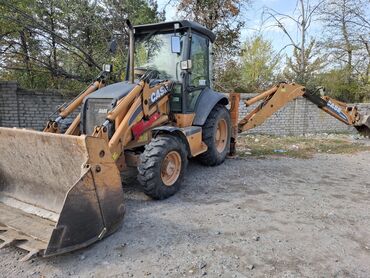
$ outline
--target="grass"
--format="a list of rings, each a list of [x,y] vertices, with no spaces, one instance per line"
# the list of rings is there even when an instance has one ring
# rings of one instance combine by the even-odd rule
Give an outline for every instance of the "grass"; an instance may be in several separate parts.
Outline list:
[[[339,154],[350,154],[365,151],[370,151],[370,144],[366,144],[361,140],[356,141],[347,135],[312,136],[307,137],[299,136],[283,136],[283,137],[263,135],[242,135],[238,137],[237,154],[242,157],[253,156],[263,158],[263,157],[272,156],[302,158],[307,159],[318,153]]]

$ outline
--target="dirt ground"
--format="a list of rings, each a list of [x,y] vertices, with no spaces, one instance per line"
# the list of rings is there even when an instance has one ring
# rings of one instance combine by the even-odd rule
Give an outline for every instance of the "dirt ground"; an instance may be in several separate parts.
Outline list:
[[[214,168],[205,167],[194,162],[190,163],[182,191],[165,201],[152,201],[138,190],[131,178],[125,180],[125,186],[127,214],[121,229],[113,235],[90,247],[70,254],[48,259],[37,258],[27,262],[18,261],[25,254],[13,248],[0,249],[0,276],[5,277],[219,277],[370,277],[370,152],[365,151],[354,154],[318,154],[309,159],[282,157],[257,158],[252,156],[226,160],[224,164]]]

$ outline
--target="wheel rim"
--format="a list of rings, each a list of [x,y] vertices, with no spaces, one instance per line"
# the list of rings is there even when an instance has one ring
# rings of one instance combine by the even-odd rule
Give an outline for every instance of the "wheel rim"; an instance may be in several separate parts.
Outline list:
[[[219,153],[221,153],[223,152],[225,148],[227,143],[227,139],[228,133],[227,124],[225,119],[220,119],[217,125],[215,140],[216,148]]]
[[[161,170],[161,178],[163,182],[166,186],[172,186],[177,180],[180,174],[181,170],[181,158],[180,154],[176,151],[172,151],[167,154],[162,163]]]

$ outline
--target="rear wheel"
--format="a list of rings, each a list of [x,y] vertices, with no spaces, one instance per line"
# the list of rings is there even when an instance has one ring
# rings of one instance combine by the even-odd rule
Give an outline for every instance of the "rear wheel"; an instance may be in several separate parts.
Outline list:
[[[204,153],[198,156],[198,160],[203,164],[209,166],[213,166],[221,164],[225,159],[230,148],[230,139],[231,131],[230,129],[231,123],[229,111],[222,105],[216,105],[209,115],[203,127],[203,133],[202,138],[204,142],[208,147],[208,150]]]
[[[138,180],[143,186],[144,192],[146,194],[154,199],[164,199],[169,197],[176,193],[180,188],[181,184],[187,164],[187,156],[186,149],[182,141],[174,136],[167,135],[155,138],[145,147],[145,151],[140,156],[141,163],[138,167]]]

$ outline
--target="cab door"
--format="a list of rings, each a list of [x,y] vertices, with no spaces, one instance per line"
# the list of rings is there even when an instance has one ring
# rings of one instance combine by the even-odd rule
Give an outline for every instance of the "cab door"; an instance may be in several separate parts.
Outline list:
[[[187,83],[185,95],[186,95],[186,112],[190,113],[195,111],[195,107],[200,94],[206,87],[210,87],[209,58],[209,39],[196,33],[192,33],[190,44],[190,59],[192,64],[191,69],[188,73]]]

